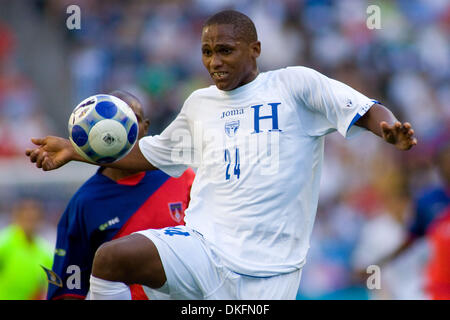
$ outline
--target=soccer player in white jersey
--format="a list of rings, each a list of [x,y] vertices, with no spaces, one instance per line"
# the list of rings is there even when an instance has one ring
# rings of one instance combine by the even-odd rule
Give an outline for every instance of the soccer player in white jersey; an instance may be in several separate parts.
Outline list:
[[[236,11],[230,10],[217,13],[207,20],[202,31],[202,60],[215,85],[193,92],[185,102],[178,116],[160,135],[143,137],[126,158],[106,166],[143,171],[158,168],[173,176],[180,176],[189,165],[198,169],[191,193],[191,202],[185,213],[186,226],[144,231],[103,244],[97,251],[91,275],[91,299],[129,299],[128,284],[138,283],[149,287],[147,294],[154,298],[160,291],[175,299],[294,299],[299,285],[302,267],[305,262],[317,206],[325,134],[338,130],[345,138],[361,130],[368,130],[401,150],[408,150],[417,143],[411,124],[399,122],[388,109],[346,85],[305,67],[292,67],[260,73],[256,62],[261,49],[253,22],[246,16]],[[31,140],[38,146],[25,152],[42,170],[53,170],[72,160],[85,161],[76,153],[67,139],[55,137]]]

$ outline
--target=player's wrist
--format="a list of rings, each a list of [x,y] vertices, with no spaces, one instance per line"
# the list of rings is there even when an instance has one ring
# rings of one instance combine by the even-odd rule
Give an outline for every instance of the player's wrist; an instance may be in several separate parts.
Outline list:
[[[86,161],[81,155],[77,153],[74,147],[70,141],[71,140],[65,139],[64,140],[64,144],[65,144],[64,148],[67,152],[68,156],[67,159],[68,161],[66,162],[75,161],[80,161],[84,162]]]

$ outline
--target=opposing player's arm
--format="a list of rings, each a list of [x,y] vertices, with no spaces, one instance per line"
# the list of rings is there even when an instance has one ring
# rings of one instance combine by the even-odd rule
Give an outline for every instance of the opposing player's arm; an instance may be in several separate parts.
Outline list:
[[[44,138],[34,138],[31,140],[36,146],[36,148],[26,150],[26,154],[32,163],[36,163],[36,167],[48,171],[56,169],[71,161],[78,161],[98,165],[85,159],[80,155],[76,151],[69,140],[64,138],[53,136],[48,136]],[[139,143],[136,143],[127,156],[120,160],[112,163],[100,165],[102,166],[125,170],[142,171],[154,170],[156,169],[142,154],[139,148]]]
[[[392,144],[400,150],[408,150],[417,144],[417,140],[414,136],[414,131],[410,123],[406,122],[401,124],[390,110],[379,104],[374,104],[355,124],[358,126],[365,128],[384,139],[388,143]]]

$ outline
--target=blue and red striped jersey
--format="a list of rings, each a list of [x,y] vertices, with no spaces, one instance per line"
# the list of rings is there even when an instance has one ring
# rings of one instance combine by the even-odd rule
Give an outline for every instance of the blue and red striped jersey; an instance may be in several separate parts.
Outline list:
[[[194,172],[189,168],[180,178],[173,178],[159,170],[144,172],[116,181],[109,178],[102,174],[100,168],[97,173],[84,183],[71,199],[58,224],[56,246],[52,271],[62,279],[59,286],[50,282],[46,299],[60,299],[66,297],[85,298],[89,289],[89,281],[95,252],[100,245],[110,240],[128,235],[134,232],[151,228],[155,229],[184,224],[184,211],[187,207],[190,199],[189,195],[194,176]],[[140,286],[131,286],[133,299],[142,299],[146,297]],[[74,270],[78,270],[80,280],[74,279]]]

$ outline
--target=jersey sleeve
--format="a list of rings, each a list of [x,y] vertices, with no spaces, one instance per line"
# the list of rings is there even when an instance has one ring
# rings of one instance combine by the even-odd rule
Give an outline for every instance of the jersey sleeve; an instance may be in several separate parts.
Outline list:
[[[289,89],[299,107],[297,110],[299,117],[306,132],[312,136],[321,136],[336,130],[344,137],[349,137],[365,129],[353,125],[356,121],[368,111],[373,104],[377,103],[377,101],[369,98],[345,84],[336,80],[329,78],[322,74],[312,69],[304,67],[287,67],[286,72]]]
[[[194,162],[194,152],[193,141],[191,133],[191,127],[188,119],[187,110],[188,99],[181,111],[172,123],[159,135],[142,137],[139,141],[139,148],[146,159],[153,165],[167,174],[173,177],[180,177],[189,166],[196,166]]]
[[[90,242],[87,233],[86,228],[84,228],[82,201],[80,201],[74,196],[69,203],[58,224],[56,246],[54,254],[52,270],[60,279],[60,285],[50,282],[47,294],[47,299],[62,299],[66,297],[84,299],[89,289],[89,281],[92,263],[89,245]]]

